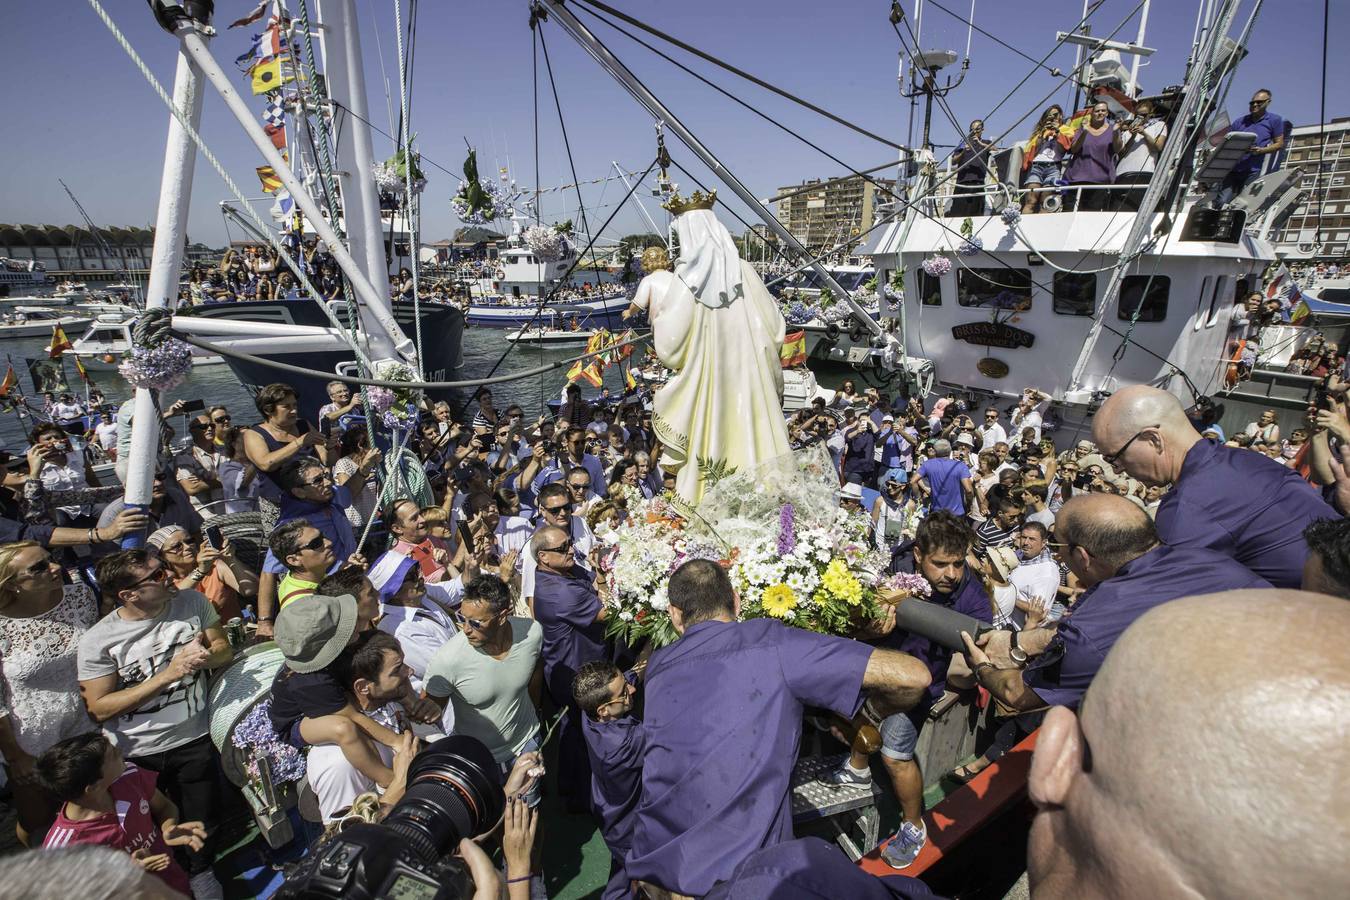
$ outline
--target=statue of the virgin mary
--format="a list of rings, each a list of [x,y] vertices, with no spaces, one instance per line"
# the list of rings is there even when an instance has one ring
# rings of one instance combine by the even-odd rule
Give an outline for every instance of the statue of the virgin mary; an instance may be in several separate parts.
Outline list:
[[[731,235],[712,212],[716,191],[706,196],[697,191],[685,202],[677,195],[665,206],[677,215],[674,222],[678,244],[678,260],[671,271],[668,255],[660,248],[648,248],[642,259],[648,273],[639,285],[629,311],[646,310],[652,327],[654,348],[661,362],[676,373],[654,396],[654,429],[662,445],[661,467],[676,472],[676,492],[689,503],[697,504],[706,490],[723,477],[790,452],[782,407],[783,382],[780,359],[785,323],[777,304],[754,269],[740,258]]]

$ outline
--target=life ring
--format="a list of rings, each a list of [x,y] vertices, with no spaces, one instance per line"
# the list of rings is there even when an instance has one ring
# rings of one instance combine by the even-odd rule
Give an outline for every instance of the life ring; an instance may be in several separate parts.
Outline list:
[[[495,278],[499,280],[504,280],[505,276],[505,272],[503,268],[498,268],[495,273]]]
[[[1239,377],[1239,371],[1242,354],[1247,343],[1246,339],[1241,339],[1236,342],[1236,348],[1227,366],[1224,380],[1226,386],[1231,387],[1237,384]]]

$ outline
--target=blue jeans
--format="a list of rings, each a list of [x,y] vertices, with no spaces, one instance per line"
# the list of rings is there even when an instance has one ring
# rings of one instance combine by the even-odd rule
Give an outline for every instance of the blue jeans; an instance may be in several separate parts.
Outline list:
[[[919,736],[919,729],[906,712],[891,714],[883,720],[879,729],[882,740],[882,754],[888,758],[900,761],[909,761],[913,759]]]
[[[521,749],[517,756],[507,763],[501,765],[501,778],[504,786],[514,766],[515,759],[527,752],[536,752],[540,750],[540,743],[538,733],[536,736],[529,739]],[[521,795],[530,808],[537,808],[542,799],[542,777],[536,780],[531,787]]]
[[[1059,180],[1060,174],[1059,164],[1052,162],[1033,162],[1029,168],[1023,180],[1024,186],[1034,183],[1046,186],[1052,186]]]

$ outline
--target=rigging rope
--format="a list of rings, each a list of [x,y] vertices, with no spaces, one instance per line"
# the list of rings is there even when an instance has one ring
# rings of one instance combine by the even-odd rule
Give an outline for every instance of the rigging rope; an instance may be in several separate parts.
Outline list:
[[[287,264],[305,289],[342,335],[346,336],[341,323],[323,301],[306,274],[249,204],[243,193],[188,119],[186,113],[178,108],[171,97],[98,0],[88,0],[91,7],[170,111],[188,136],[224,183],[227,189],[244,208],[282,260]],[[356,343],[351,341],[351,349],[359,361],[369,367],[369,359]]]
[[[575,0],[576,5],[600,10],[725,70],[831,120],[859,134],[903,152],[909,152],[907,147],[876,134],[728,63],[710,54],[698,49],[597,0]]]
[[[353,376],[319,371],[221,346],[196,336],[173,329],[169,333],[174,337],[209,352],[285,372],[361,386],[419,390],[448,390],[472,388],[520,380],[565,367],[578,361],[601,355],[622,347],[647,341],[651,335],[644,334],[610,344],[603,349],[547,363],[536,367],[505,375],[458,381],[414,382],[388,380],[371,377]]]
[[[409,136],[409,59],[411,55],[413,31],[416,13],[416,0],[409,0],[409,43],[406,57],[404,47],[401,11],[403,0],[394,0],[394,7],[399,69],[400,120],[401,146],[404,158],[405,178],[405,194],[403,208],[408,230],[413,293],[414,323],[416,356],[419,375],[425,375],[421,322],[419,267],[420,245],[418,223],[416,216],[418,201],[413,189],[414,158]],[[391,231],[394,218],[391,214]],[[403,293],[399,284],[399,294]]]

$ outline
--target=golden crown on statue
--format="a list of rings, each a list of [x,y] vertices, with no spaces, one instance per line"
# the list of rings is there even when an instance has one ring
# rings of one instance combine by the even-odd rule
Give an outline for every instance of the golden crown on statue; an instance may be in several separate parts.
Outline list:
[[[695,190],[687,200],[681,197],[677,191],[661,206],[676,216],[692,210],[705,209],[710,209],[714,206],[717,194],[716,189],[712,189],[705,195],[701,190]]]

